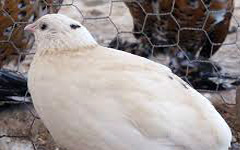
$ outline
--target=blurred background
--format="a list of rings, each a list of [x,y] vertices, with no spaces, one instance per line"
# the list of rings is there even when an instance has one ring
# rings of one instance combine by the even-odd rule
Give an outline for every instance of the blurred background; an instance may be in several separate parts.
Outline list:
[[[41,16],[50,13],[61,13],[77,20],[87,27],[99,44],[105,46],[121,50],[147,58],[170,67],[172,71],[183,79],[209,99],[224,118],[232,129],[234,137],[232,143],[232,150],[240,150],[240,87],[237,93],[237,90],[240,84],[240,41],[239,37],[240,9],[240,1],[226,0],[197,0],[193,1],[187,0],[105,0],[0,0],[0,150],[56,150],[61,148],[57,147],[46,129],[37,115],[31,103],[31,97],[27,90],[27,73],[35,51],[34,46],[34,37],[30,34],[24,32],[23,29],[26,25],[34,21]]]

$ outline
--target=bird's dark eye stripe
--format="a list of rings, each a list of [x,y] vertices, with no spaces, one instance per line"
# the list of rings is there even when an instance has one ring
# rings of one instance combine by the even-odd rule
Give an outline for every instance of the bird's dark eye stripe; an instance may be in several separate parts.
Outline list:
[[[47,26],[46,24],[42,24],[40,28],[42,29],[40,30],[44,30],[48,27]]]
[[[69,26],[73,29],[76,29],[81,27],[81,26],[76,24],[72,24]]]

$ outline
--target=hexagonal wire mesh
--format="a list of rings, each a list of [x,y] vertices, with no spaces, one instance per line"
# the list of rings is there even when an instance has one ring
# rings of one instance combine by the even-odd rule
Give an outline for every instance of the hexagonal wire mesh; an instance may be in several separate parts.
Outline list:
[[[210,5],[209,1],[200,0],[191,2],[171,0],[159,5],[160,1],[148,0],[87,0],[83,1],[77,0],[67,0],[61,1],[44,0],[40,1],[26,0],[7,1],[2,0],[0,4],[1,8],[0,15],[1,28],[0,39],[0,66],[2,67],[0,75],[1,86],[0,97],[3,101],[0,107],[0,143],[0,149],[12,149],[16,148],[40,150],[41,149],[54,149],[56,146],[34,111],[26,88],[26,75],[35,50],[31,47],[34,40],[32,36],[23,32],[24,26],[39,17],[47,13],[58,12],[67,15],[82,22],[92,33],[98,42],[102,45],[116,48],[136,54],[170,66],[173,71],[180,76],[210,99],[232,128],[234,136],[232,149],[237,149],[237,144],[240,140],[238,127],[235,122],[238,118],[235,105],[235,92],[240,80],[240,53],[238,37],[238,32],[240,17],[240,3],[236,2],[235,6],[228,0],[228,3],[224,2]],[[219,22],[223,22],[223,25],[214,30]],[[229,22],[232,15],[230,30],[228,32],[228,23]],[[207,43],[206,49],[203,45]],[[187,16],[192,19],[186,19]],[[14,103],[19,105],[12,105]]]

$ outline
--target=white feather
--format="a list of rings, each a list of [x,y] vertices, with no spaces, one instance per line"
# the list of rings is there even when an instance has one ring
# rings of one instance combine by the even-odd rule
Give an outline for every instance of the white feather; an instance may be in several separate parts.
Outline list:
[[[225,9],[223,10],[215,11],[211,12],[211,16],[215,19],[214,25],[215,23],[215,25],[223,21],[224,19],[224,17],[227,12]]]
[[[127,53],[107,48],[97,45],[85,27],[73,32],[68,32],[64,42],[62,48],[58,45],[55,51],[53,45],[50,45],[52,39],[48,39],[50,42],[37,40],[37,42],[45,42],[44,50],[39,44],[37,52],[44,51],[47,53],[35,56],[30,68],[28,85],[32,96],[35,108],[46,126],[57,142],[70,150],[183,150],[227,150],[230,145],[232,135],[228,126],[220,115],[208,100],[171,72],[169,68],[146,59]],[[49,15],[47,17],[56,22],[62,21],[58,25],[53,27],[57,30],[63,30],[65,25],[75,21],[69,19],[66,21],[65,17],[56,17]],[[35,36],[44,37],[44,33],[38,31]],[[84,40],[73,45],[76,38]],[[57,34],[55,37],[61,38]],[[70,49],[72,45],[75,49]]]

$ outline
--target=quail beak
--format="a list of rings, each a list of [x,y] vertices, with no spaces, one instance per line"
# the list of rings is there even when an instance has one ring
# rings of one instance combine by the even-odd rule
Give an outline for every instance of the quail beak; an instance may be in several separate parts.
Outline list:
[[[23,29],[26,31],[33,33],[35,32],[35,29],[36,25],[34,24],[30,24],[28,25]]]

